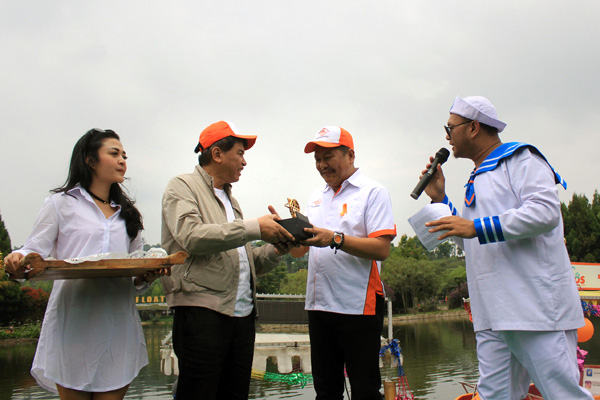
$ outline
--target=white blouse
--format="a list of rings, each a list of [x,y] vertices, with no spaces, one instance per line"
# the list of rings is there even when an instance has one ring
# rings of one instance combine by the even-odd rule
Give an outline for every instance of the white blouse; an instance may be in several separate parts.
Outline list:
[[[61,280],[55,281],[47,307],[37,348],[31,371],[38,384],[50,391],[57,393],[56,384],[72,389],[91,392],[101,392],[115,390],[130,384],[144,366],[148,364],[147,351],[139,316],[134,299],[135,291],[131,277],[115,278]],[[124,221],[120,216],[120,206],[113,203],[118,209],[111,217],[107,218],[84,189],[78,185],[66,193],[53,194],[47,198],[34,225],[33,231],[24,246],[19,252],[25,255],[35,251],[45,258],[50,256],[59,259],[80,257],[109,252],[131,252],[142,249],[141,232],[133,241],[128,237]]]

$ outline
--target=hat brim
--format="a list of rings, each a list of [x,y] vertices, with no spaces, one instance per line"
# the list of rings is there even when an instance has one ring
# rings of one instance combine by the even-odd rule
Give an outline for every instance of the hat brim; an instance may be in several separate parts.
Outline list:
[[[318,141],[310,141],[305,147],[304,152],[306,153],[310,153],[315,151],[317,146],[319,146],[329,148],[339,147],[343,144]]]
[[[255,135],[229,135],[237,138],[246,140],[245,150],[247,150],[254,146],[255,142],[256,142],[257,136]],[[194,152],[197,153],[201,151],[201,146],[199,142],[195,148]],[[229,136],[226,136],[221,139],[227,137]],[[214,144],[213,142],[211,145]]]
[[[231,135],[237,138],[244,139],[248,142],[247,143],[245,147],[245,150],[247,150],[254,146],[255,142],[256,142],[257,136],[255,135]]]

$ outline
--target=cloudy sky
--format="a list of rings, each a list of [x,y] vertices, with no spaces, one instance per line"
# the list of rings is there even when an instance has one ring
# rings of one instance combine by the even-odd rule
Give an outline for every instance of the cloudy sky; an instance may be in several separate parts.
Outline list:
[[[303,147],[323,125],[340,125],[354,135],[357,157],[356,165],[389,188],[399,235],[414,235],[406,219],[428,202],[426,195],[415,201],[409,196],[428,157],[447,144],[443,130],[454,96],[484,95],[492,100],[507,128],[501,135],[503,141],[523,141],[536,145],[568,183],[568,191],[561,190],[561,200],[567,203],[575,192],[590,195],[600,187],[598,153],[600,118],[599,2],[595,0],[560,2],[513,0],[492,3],[472,0],[397,1],[312,0],[298,1],[58,1],[54,2],[3,0],[0,15],[0,52],[2,56],[0,111],[2,125],[0,211],[15,247],[24,244],[47,192],[64,182],[73,145],[92,126],[117,130],[129,156],[127,185],[144,216],[146,241],[152,245],[160,241],[160,200],[167,181],[175,175],[192,171],[197,160],[193,150],[203,127],[222,119],[231,120],[245,134],[258,134],[258,142],[247,154],[248,164],[234,190],[247,219],[264,215],[271,203],[284,214],[286,197],[296,197],[304,208],[310,193],[323,185],[311,155],[303,154]],[[472,164],[469,160],[450,159],[445,167],[449,197],[459,204]]]

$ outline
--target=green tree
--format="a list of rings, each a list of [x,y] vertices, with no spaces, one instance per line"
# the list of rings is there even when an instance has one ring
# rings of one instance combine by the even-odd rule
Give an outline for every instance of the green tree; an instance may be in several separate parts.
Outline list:
[[[450,241],[443,243],[435,251],[429,252],[423,247],[417,237],[409,237],[403,234],[397,247],[393,247],[390,256],[383,262],[381,276],[386,288],[387,295],[394,298],[394,307],[397,311],[418,308],[425,310],[437,307],[438,299],[444,298],[453,290],[458,288],[460,284],[466,282],[466,273],[464,259],[457,257],[460,253],[456,244]]]
[[[161,248],[161,244],[159,243],[153,245],[147,244],[144,237],[143,240],[143,250],[146,251],[150,250],[152,248]]]
[[[381,276],[387,287],[391,288],[394,292],[396,298],[401,300],[399,305],[396,301],[395,309],[405,309],[414,308],[420,304],[425,305],[436,300],[442,282],[439,265],[426,259],[417,259],[410,257],[402,257],[398,253],[394,253],[383,263]]]
[[[151,297],[157,296],[159,297],[164,295],[161,283],[159,278],[152,282],[144,295],[147,296],[153,296]]]
[[[304,295],[306,292],[306,288],[308,269],[301,269],[294,273],[287,274],[280,287],[280,293],[285,294],[297,294]]]
[[[444,259],[449,257],[453,254],[455,245],[453,243],[448,240],[438,245],[431,253],[433,253],[435,259]]]
[[[8,255],[11,251],[12,247],[11,246],[11,242],[9,234],[2,219],[1,214],[0,215],[0,251],[4,256]]]
[[[393,254],[405,258],[412,258],[416,260],[428,260],[428,252],[416,236],[410,238],[405,234],[401,236],[401,237],[397,247],[394,247],[391,249]]]
[[[446,296],[452,291],[457,289],[463,284],[467,282],[466,268],[464,262],[457,260],[459,265],[445,269],[442,277],[441,290],[440,294]]]
[[[53,286],[53,282],[55,281],[44,280],[41,280],[37,281],[27,281],[22,285],[25,287],[29,287],[37,289],[41,289],[43,291],[47,293],[51,293]]]
[[[31,322],[42,321],[50,295],[41,289],[39,289],[24,286],[20,288],[21,292],[21,297],[19,305],[19,311],[16,320],[20,323],[31,321]]]
[[[21,298],[21,292],[19,284],[15,282],[9,281],[4,277],[2,281],[0,281],[0,324],[7,325],[18,316]]]
[[[281,256],[281,262],[286,264],[288,273],[292,273],[297,271],[301,269],[306,269],[308,266],[308,253],[307,253],[301,257],[297,258],[293,257],[290,253]]]
[[[276,294],[280,293],[280,286],[286,275],[287,269],[287,264],[280,264],[268,273],[257,278],[257,282],[256,285],[257,289],[257,293],[268,294]]]
[[[574,194],[572,199],[567,207],[563,202],[561,205],[561,209],[563,216],[566,244],[571,260],[577,262],[600,262],[600,197],[597,191],[594,194],[592,205],[585,195]]]

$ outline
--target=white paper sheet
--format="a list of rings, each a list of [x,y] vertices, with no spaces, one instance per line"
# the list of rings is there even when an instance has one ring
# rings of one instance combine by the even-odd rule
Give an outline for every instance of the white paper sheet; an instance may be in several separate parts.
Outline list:
[[[445,231],[441,231],[432,233],[428,231],[430,227],[424,226],[426,222],[434,221],[446,216],[450,216],[451,214],[450,208],[446,204],[440,203],[433,203],[427,205],[420,210],[408,219],[408,221],[422,243],[429,252],[440,244],[448,240],[449,238],[442,240],[436,239]]]

